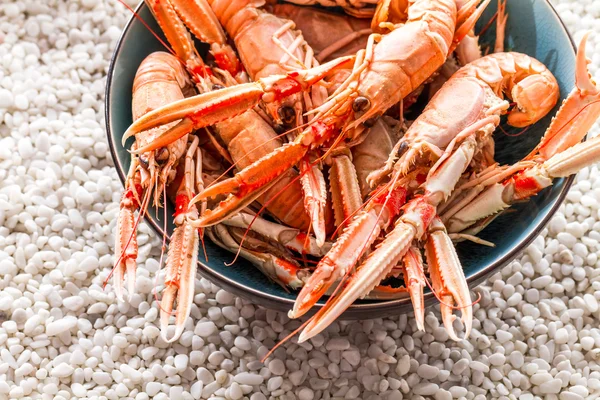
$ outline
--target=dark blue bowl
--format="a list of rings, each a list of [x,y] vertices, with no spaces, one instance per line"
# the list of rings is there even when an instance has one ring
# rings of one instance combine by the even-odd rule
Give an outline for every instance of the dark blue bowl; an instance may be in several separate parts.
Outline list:
[[[466,242],[460,243],[457,248],[470,287],[474,288],[492,273],[498,270],[517,257],[535,238],[542,230],[561,204],[573,180],[571,177],[555,181],[554,185],[526,203],[513,206],[513,211],[498,218],[478,236],[484,239],[494,242],[497,247],[491,248]],[[533,56],[545,64],[556,77],[560,85],[563,100],[574,86],[575,46],[566,29],[551,5],[545,0],[509,0],[507,6],[509,15],[506,36],[506,50],[513,50]],[[131,109],[131,95],[133,79],[137,68],[145,57],[154,51],[165,50],[156,38],[133,15],[125,28],[115,50],[109,69],[106,90],[106,124],[108,139],[115,164],[120,177],[123,182],[130,163],[128,152],[121,145],[121,137],[132,122]],[[206,246],[209,262],[200,254],[200,274],[226,290],[263,306],[282,311],[290,310],[296,293],[289,293],[263,276],[253,265],[241,258],[232,266],[223,265],[233,259],[233,255],[207,241]],[[523,134],[514,138],[496,132],[496,159],[502,163],[513,163],[529,153],[539,141],[557,108],[550,115]],[[404,298],[391,301],[358,301],[343,316],[349,319],[383,317],[404,312],[410,309],[410,299]],[[161,31],[143,2],[136,8],[139,14],[156,33]],[[493,16],[498,4],[493,0],[487,9],[476,32]],[[151,209],[148,221],[158,234],[163,234],[162,225]],[[495,37],[495,30],[493,25],[482,37],[482,44],[492,44]],[[426,305],[433,304],[435,299],[431,293],[426,293]],[[168,215],[174,214],[173,205],[168,204]],[[171,219],[168,224],[168,234],[172,233],[173,225]]]

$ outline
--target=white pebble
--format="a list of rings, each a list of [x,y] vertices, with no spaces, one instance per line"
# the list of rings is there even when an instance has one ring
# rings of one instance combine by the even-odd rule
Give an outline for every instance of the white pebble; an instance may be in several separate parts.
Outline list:
[[[72,316],[68,316],[51,322],[46,325],[46,334],[49,336],[54,336],[69,330],[77,325],[77,318]]]
[[[199,322],[196,326],[194,333],[202,337],[207,337],[212,335],[216,332],[217,328],[213,321],[206,321],[204,322]]]
[[[69,376],[73,373],[74,369],[74,368],[66,363],[60,363],[52,369],[50,375],[53,377],[64,378]]]
[[[543,394],[557,394],[559,393],[562,386],[562,381],[559,379],[552,379],[543,383],[539,386],[540,388],[540,392]]]
[[[235,382],[246,385],[251,385],[253,386],[258,385],[262,383],[264,379],[261,375],[253,374],[247,372],[243,372],[238,374],[234,377]]]

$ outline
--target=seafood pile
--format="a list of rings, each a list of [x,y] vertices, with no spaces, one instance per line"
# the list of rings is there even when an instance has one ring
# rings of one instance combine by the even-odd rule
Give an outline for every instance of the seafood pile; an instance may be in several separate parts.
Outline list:
[[[125,274],[130,296],[133,291],[137,256],[136,227],[149,206],[161,206],[166,200],[175,203],[175,229],[167,252],[165,286],[161,302],[161,333],[167,342],[178,340],[193,301],[198,256],[204,238],[251,261],[270,279],[299,293],[289,317],[301,318],[326,294],[330,298],[304,325],[298,341],[306,341],[323,330],[359,298],[387,299],[408,294],[413,302],[417,326],[423,330],[425,285],[439,298],[442,319],[450,337],[459,340],[453,326],[455,310],[460,311],[466,338],[471,328],[473,300],[455,249],[455,241],[468,240],[490,246],[476,235],[514,203],[529,199],[559,179],[600,160],[600,138],[580,142],[600,114],[600,87],[588,76],[584,36],[577,55],[576,85],[561,106],[539,144],[525,158],[510,166],[495,162],[493,133],[506,115],[506,124],[521,129],[539,122],[559,101],[558,82],[544,64],[525,54],[504,51],[505,2],[499,1],[496,17],[496,42],[484,57],[473,27],[491,0],[384,0],[377,2],[318,2],[322,5],[342,5],[348,16],[290,4],[244,0],[145,0],[168,41],[169,52],[152,53],[139,66],[133,85],[132,111],[134,122],[123,135],[123,145],[132,136],[131,164],[120,206],[114,275],[116,295],[122,299]],[[205,58],[196,50],[192,36],[210,47]],[[175,332],[168,338],[170,318],[176,303]]]

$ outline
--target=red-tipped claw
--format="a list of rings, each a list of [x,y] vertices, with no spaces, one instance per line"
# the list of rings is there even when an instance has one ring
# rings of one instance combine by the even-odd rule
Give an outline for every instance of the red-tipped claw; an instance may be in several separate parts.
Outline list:
[[[120,204],[120,209],[117,224],[117,237],[115,245],[115,253],[118,258],[117,263],[114,268],[114,286],[117,297],[120,301],[123,301],[123,281],[126,273],[128,277],[128,294],[130,298],[133,294],[135,289],[136,262],[138,254],[138,250],[137,239],[135,229],[135,220],[134,215],[138,205],[133,193],[132,189],[124,191]]]
[[[305,314],[327,291],[334,283],[346,275],[349,270],[354,267],[359,260],[370,248],[379,235],[382,229],[386,229],[392,220],[400,211],[400,207],[405,203],[406,191],[403,187],[397,187],[392,193],[392,199],[383,206],[387,192],[373,199],[365,210],[359,212],[334,244],[330,251],[323,257],[297,297],[293,309],[287,314],[291,318],[297,318]]]
[[[446,232],[445,227],[437,216],[431,224],[426,245],[426,256],[433,288],[440,300],[440,309],[444,325],[450,337],[454,340],[460,340],[454,330],[453,323],[456,317],[453,313],[455,306],[461,311],[461,319],[465,327],[465,339],[469,337],[472,326],[473,313],[471,297],[464,273],[453,244]]]
[[[171,103],[147,113],[134,121],[124,134],[122,140],[123,144],[130,137],[140,132],[176,121],[182,120],[178,125],[186,123],[196,129],[212,125],[228,118],[242,113],[258,104],[265,90],[257,82],[237,85],[216,91],[209,92],[177,101]],[[148,145],[137,149],[134,153],[141,153],[157,149],[176,140],[183,135],[182,130],[173,128],[165,132]]]
[[[162,295],[160,316],[161,334],[164,340],[168,343],[176,341],[182,334],[186,320],[190,314],[195,290],[195,281],[199,243],[199,231],[184,220],[182,225],[177,226],[173,233],[167,257],[167,270],[165,280],[166,287]],[[177,301],[175,332],[172,337],[168,339],[169,320],[175,301]]]
[[[322,331],[338,317],[357,299],[366,296],[402,259],[410,247],[414,238],[421,237],[435,214],[435,208],[422,198],[415,198],[404,207],[405,213],[398,219],[394,228],[381,243],[354,272],[346,281],[343,287],[311,320],[300,335],[299,342],[304,342]]]
[[[403,260],[403,272],[405,284],[410,296],[413,306],[416,323],[419,330],[424,331],[424,320],[425,312],[423,291],[425,284],[423,262],[420,250],[417,247],[413,246],[407,252]]]

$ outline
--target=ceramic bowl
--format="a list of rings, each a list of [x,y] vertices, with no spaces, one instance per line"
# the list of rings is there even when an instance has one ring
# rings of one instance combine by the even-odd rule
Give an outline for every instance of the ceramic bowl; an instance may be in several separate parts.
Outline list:
[[[492,273],[499,270],[517,257],[542,231],[563,200],[573,180],[573,177],[554,181],[554,185],[525,203],[516,205],[511,212],[499,217],[479,235],[483,239],[494,242],[497,247],[491,248],[466,242],[457,245],[457,250],[470,288],[474,288]],[[506,49],[520,52],[533,56],[545,64],[556,77],[560,85],[563,100],[574,86],[575,47],[565,27],[549,2],[537,0],[509,0],[507,6],[509,16],[506,37]],[[105,106],[107,135],[115,165],[122,182],[129,167],[129,155],[121,143],[121,137],[132,121],[131,110],[132,84],[136,70],[144,58],[154,51],[165,50],[141,22],[132,16],[127,24],[117,45],[109,69],[106,89]],[[282,311],[291,309],[296,293],[289,293],[263,276],[253,265],[241,258],[232,266],[223,265],[233,259],[233,254],[218,247],[207,240],[206,245],[208,261],[200,254],[199,273],[217,285],[256,304]],[[502,163],[513,163],[527,154],[539,141],[557,108],[550,115],[519,136],[508,136],[497,130],[496,135],[496,159]],[[384,317],[404,312],[410,309],[410,299],[404,298],[391,301],[357,301],[342,317],[349,319]],[[161,32],[146,6],[142,3],[137,8],[137,12],[155,32]],[[482,17],[476,32],[481,30],[485,22],[490,20],[498,5],[493,0]],[[481,38],[482,44],[492,44],[495,37],[494,23]],[[148,221],[158,234],[162,234],[162,224],[152,212]],[[428,292],[425,301],[428,306],[437,300]],[[172,233],[173,225],[170,219],[167,234]],[[168,204],[168,214],[173,215],[173,206]]]

